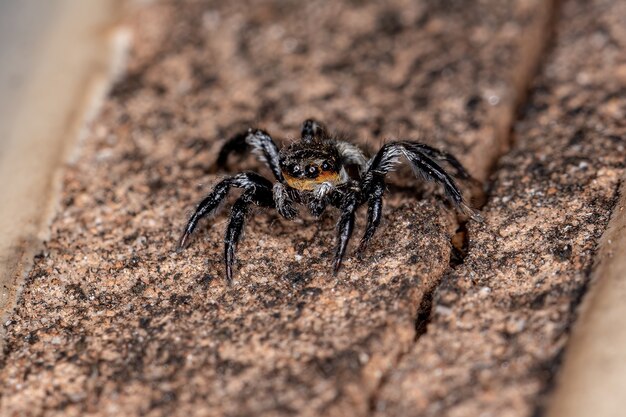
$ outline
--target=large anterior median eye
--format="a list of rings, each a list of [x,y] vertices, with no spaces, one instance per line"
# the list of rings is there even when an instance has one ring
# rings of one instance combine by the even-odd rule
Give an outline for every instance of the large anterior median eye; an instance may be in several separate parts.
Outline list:
[[[313,165],[309,165],[307,168],[307,176],[314,178],[315,177],[319,174],[319,170],[317,166]]]
[[[323,171],[327,171],[331,170],[331,165],[326,161],[324,161],[321,167]]]

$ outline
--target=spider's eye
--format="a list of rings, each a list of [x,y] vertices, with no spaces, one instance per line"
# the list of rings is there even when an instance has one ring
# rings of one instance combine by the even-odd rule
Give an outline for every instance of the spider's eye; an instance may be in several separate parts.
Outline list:
[[[327,171],[331,170],[331,165],[326,161],[324,161],[321,167],[323,171]]]
[[[316,177],[318,175],[319,171],[319,170],[315,165],[311,165],[307,167],[307,172],[308,176],[312,177]]]
[[[296,165],[292,167],[292,173],[295,174],[299,174],[301,170],[299,166],[297,165]]]

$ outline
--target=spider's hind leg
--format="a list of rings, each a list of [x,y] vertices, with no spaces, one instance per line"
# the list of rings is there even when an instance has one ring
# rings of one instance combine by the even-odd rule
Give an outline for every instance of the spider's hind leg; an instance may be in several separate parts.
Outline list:
[[[227,165],[228,158],[231,154],[235,154],[242,155],[248,150],[248,145],[246,142],[246,138],[248,134],[248,130],[237,134],[231,137],[224,143],[220,149],[217,159],[215,163],[215,168],[220,169],[225,169]]]
[[[323,138],[327,136],[327,129],[322,123],[317,121],[313,119],[308,119],[303,122],[301,129],[301,137],[302,141],[306,142],[310,142],[315,139],[319,139]]]

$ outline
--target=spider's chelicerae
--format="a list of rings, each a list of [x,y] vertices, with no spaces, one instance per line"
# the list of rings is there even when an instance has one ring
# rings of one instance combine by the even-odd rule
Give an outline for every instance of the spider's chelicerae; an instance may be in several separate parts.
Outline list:
[[[200,203],[188,222],[180,239],[179,249],[183,249],[198,223],[203,217],[214,214],[233,186],[244,190],[233,206],[225,237],[225,253],[226,277],[231,282],[236,247],[242,234],[245,218],[252,204],[263,207],[275,208],[281,216],[292,220],[298,213],[296,205],[305,205],[313,216],[319,217],[329,205],[339,209],[341,213],[337,225],[338,237],[333,266],[334,275],[338,272],[354,227],[356,209],[366,203],[368,207],[366,228],[357,250],[359,254],[363,252],[380,223],[386,174],[393,170],[402,157],[406,158],[415,174],[425,179],[439,182],[443,187],[447,196],[457,208],[474,218],[478,215],[465,203],[461,192],[452,177],[439,163],[447,163],[453,170],[455,175],[463,180],[471,177],[454,156],[424,144],[411,141],[394,141],[386,143],[373,157],[368,159],[362,150],[350,143],[337,139],[328,133],[324,126],[313,120],[306,120],[302,126],[300,140],[280,149],[267,132],[257,129],[251,129],[234,136],[223,145],[217,160],[217,167],[224,167],[230,153],[243,153],[250,148],[269,167],[275,178],[275,183],[254,172],[246,172],[222,179]],[[350,178],[347,168],[353,165],[356,178]]]

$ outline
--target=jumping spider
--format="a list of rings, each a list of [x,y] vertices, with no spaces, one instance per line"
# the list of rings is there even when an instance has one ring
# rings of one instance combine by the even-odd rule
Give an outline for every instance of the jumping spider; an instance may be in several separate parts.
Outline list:
[[[208,215],[214,214],[233,186],[244,190],[233,206],[225,237],[225,261],[227,281],[231,282],[236,246],[241,236],[245,219],[251,204],[276,209],[280,215],[291,220],[298,214],[295,204],[305,205],[313,216],[319,217],[329,204],[342,212],[337,225],[338,237],[333,266],[334,275],[339,271],[354,226],[356,210],[364,203],[368,205],[366,229],[356,253],[361,255],[380,223],[386,174],[393,170],[403,155],[408,161],[415,174],[425,179],[441,183],[447,196],[457,208],[474,218],[478,215],[467,206],[460,191],[451,175],[438,162],[445,162],[453,169],[456,176],[464,180],[471,177],[457,159],[450,154],[420,143],[409,141],[395,141],[386,143],[373,157],[368,159],[362,150],[350,143],[335,138],[329,134],[323,125],[313,120],[306,120],[302,126],[300,140],[280,149],[267,132],[257,129],[250,129],[236,135],[227,141],[220,150],[216,164],[218,168],[224,168],[230,153],[243,153],[249,148],[270,168],[276,180],[274,184],[259,174],[252,172],[241,173],[221,180],[199,204],[189,220],[179,241],[179,251],[185,247],[199,220]],[[354,168],[356,178],[351,178],[346,169],[349,165]]]

